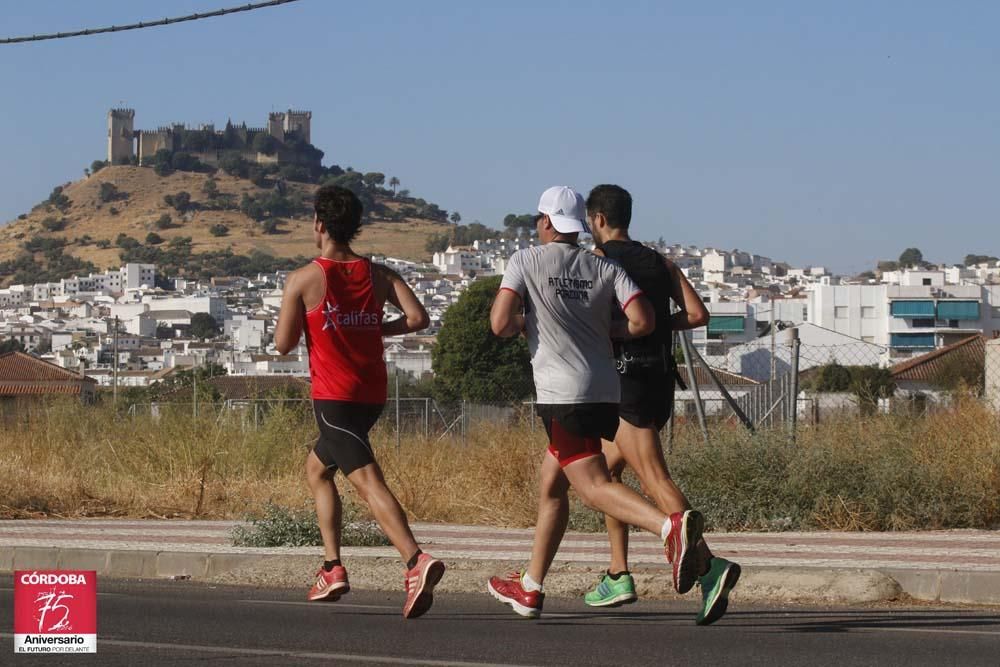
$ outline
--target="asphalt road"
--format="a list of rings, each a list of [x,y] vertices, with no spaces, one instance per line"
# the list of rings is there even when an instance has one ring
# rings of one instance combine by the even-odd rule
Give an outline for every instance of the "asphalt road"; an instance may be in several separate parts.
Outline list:
[[[487,595],[439,595],[433,609],[422,619],[404,621],[401,616],[403,593],[354,592],[335,603],[305,603],[302,591],[209,586],[192,582],[146,582],[104,579],[99,582],[99,634],[97,655],[19,656],[12,653],[13,584],[11,576],[0,576],[0,636],[9,648],[0,651],[0,664],[137,665],[212,664],[253,665],[301,664],[482,666],[487,665],[714,665],[836,665],[840,667],[859,665],[987,665],[1000,666],[1000,611],[925,607],[872,609],[736,606],[716,625],[704,628],[693,625],[695,598],[681,603],[643,602],[616,610],[590,610],[577,600],[548,598],[542,620],[523,620]]]

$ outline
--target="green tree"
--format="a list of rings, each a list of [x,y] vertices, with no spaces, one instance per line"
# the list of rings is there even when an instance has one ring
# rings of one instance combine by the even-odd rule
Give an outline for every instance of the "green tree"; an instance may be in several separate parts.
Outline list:
[[[41,223],[42,227],[47,231],[52,232],[60,231],[64,230],[67,224],[67,218],[62,218],[46,217]]]
[[[154,232],[151,232],[146,235],[145,241],[147,245],[157,245],[162,243],[164,239],[161,236]]]
[[[185,191],[181,191],[175,194],[164,196],[164,202],[179,212],[183,213],[191,207],[191,195]]]
[[[219,194],[217,182],[214,178],[210,176],[205,181],[202,187],[202,192],[211,200],[215,199]]]
[[[197,313],[192,316],[191,323],[191,334],[194,336],[203,340],[217,336],[220,332],[219,326],[216,320],[208,313]]]
[[[857,396],[862,414],[873,414],[877,408],[880,399],[890,398],[894,394],[896,386],[889,369],[873,366],[853,366],[851,370],[851,378],[850,391]]]
[[[96,160],[91,163],[90,170],[91,174],[95,174],[105,167],[109,165],[109,161]]]
[[[997,257],[989,255],[973,254],[967,254],[964,259],[964,265],[968,267],[983,263],[990,263],[998,261]]]
[[[99,196],[100,200],[105,203],[113,201],[119,198],[119,192],[117,187],[113,184],[109,182],[103,182],[100,187]]]
[[[0,340],[0,354],[4,354],[16,351],[24,352],[25,349],[22,343],[16,339],[11,338],[9,339]]]
[[[62,212],[66,212],[71,205],[71,202],[68,196],[63,193],[63,186],[56,186],[53,190],[46,202],[49,205],[54,207]]]
[[[908,248],[902,252],[899,258],[899,265],[903,267],[918,266],[923,263],[923,256],[921,251],[917,248]]]
[[[523,229],[530,232],[536,228],[535,215],[530,213],[518,215],[512,213],[504,216],[503,223],[506,228],[517,229]]]
[[[814,379],[812,383],[812,387],[814,391],[823,392],[844,392],[848,391],[851,385],[852,378],[850,369],[835,362],[819,367],[815,372]]]
[[[400,180],[394,176],[389,179],[389,185],[393,191],[393,195],[395,198],[397,189],[400,184]]]
[[[158,229],[163,230],[172,227],[172,217],[168,214],[162,214],[157,220],[154,224]]]
[[[429,236],[425,244],[425,250],[431,254],[445,251],[449,245],[449,234],[434,234]]]
[[[214,224],[216,225],[211,226],[209,230],[212,235],[216,237],[222,237],[228,235],[229,229],[225,224]]]
[[[461,222],[462,218],[459,212],[456,211],[451,214],[450,218],[451,222],[457,225]]]
[[[489,312],[500,281],[499,276],[475,281],[445,313],[442,328],[432,354],[436,393],[442,401],[466,400],[485,403],[506,403],[523,399],[533,393],[530,359],[526,343],[522,337],[504,339],[494,336],[490,329]]]
[[[254,151],[268,155],[272,155],[277,152],[279,146],[277,140],[269,134],[264,133],[255,134],[252,144],[252,148]]]
[[[371,172],[364,174],[363,181],[366,187],[370,190],[374,191],[385,182],[385,174],[378,172]]]
[[[153,166],[154,172],[161,177],[170,175],[173,171],[172,160],[173,156],[170,150],[164,149],[159,149],[154,155],[151,161]]]

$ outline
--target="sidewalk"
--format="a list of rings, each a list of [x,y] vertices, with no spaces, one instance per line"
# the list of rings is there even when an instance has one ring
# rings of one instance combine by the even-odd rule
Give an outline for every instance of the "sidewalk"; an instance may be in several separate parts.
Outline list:
[[[761,597],[856,602],[890,599],[904,593],[921,600],[1000,605],[1000,531],[937,531],[905,533],[713,533],[706,536],[714,552],[741,563],[745,574],[739,590],[748,598],[757,590]],[[109,576],[167,577],[175,574],[224,581],[227,573],[241,572],[239,579],[281,584],[264,573],[302,569],[306,581],[322,551],[318,548],[252,548],[231,546],[230,531],[236,522],[216,521],[83,519],[0,521],[0,571],[51,567],[95,569]],[[528,561],[532,530],[419,523],[412,525],[419,542],[454,569],[467,571],[472,582],[481,572]],[[556,569],[567,591],[585,590],[608,560],[608,548],[604,534],[568,534],[557,556]],[[666,567],[661,546],[651,535],[633,534],[629,551],[633,568],[651,582],[663,580]],[[390,547],[345,547],[344,557],[388,569],[395,582],[398,554]],[[364,587],[354,572],[361,568],[354,566],[351,574],[358,587]]]

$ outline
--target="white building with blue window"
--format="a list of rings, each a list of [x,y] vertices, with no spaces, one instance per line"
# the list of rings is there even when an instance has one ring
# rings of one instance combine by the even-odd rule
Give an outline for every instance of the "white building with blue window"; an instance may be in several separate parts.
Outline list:
[[[889,361],[907,358],[960,341],[975,333],[981,333],[989,338],[1000,337],[1000,286],[957,285],[945,284],[943,272],[904,272],[898,284],[815,286],[811,294],[811,304],[808,310],[810,323],[889,349]]]

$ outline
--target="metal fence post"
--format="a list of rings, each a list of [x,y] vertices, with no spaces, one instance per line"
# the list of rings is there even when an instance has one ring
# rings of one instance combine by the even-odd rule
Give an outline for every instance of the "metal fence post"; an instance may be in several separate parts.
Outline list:
[[[401,448],[400,421],[400,406],[399,383],[399,378],[398,365],[394,370],[395,398],[395,418],[396,440],[397,452],[399,452]]]
[[[792,442],[795,443],[797,424],[797,400],[799,388],[799,364],[801,341],[800,341],[797,328],[793,327],[785,331],[789,341],[791,356],[791,365],[789,399],[790,411],[788,423],[789,433]]]
[[[709,439],[706,420],[697,380],[695,374],[690,343],[687,336],[687,332],[681,332],[680,335],[690,386],[694,397],[697,415],[699,423],[706,445],[709,443]]]

